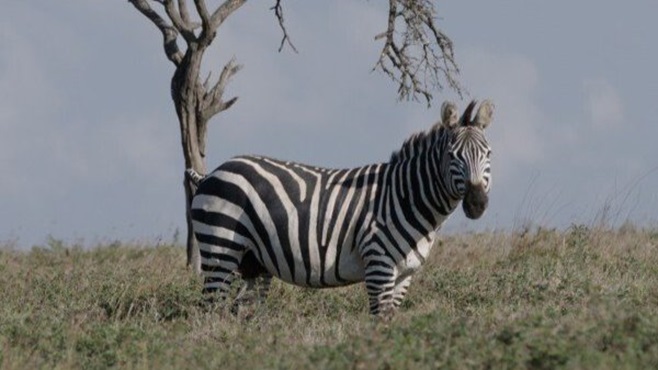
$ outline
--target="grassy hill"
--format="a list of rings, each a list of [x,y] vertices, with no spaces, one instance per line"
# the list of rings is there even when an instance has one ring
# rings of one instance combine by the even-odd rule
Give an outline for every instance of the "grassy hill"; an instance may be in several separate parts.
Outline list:
[[[171,368],[247,369],[256,368],[369,369],[440,368],[473,369],[522,368],[541,369],[639,369],[658,368],[658,231],[627,228],[612,230],[574,226],[565,232],[539,229],[516,233],[488,233],[443,237],[424,269],[417,275],[400,313],[388,324],[378,323],[367,314],[367,299],[363,285],[331,290],[308,290],[275,282],[265,305],[244,307],[236,317],[220,306],[210,310],[200,305],[201,282],[184,267],[183,247],[109,244],[88,250],[51,240],[48,246],[23,252],[0,247],[0,369],[48,368]]]

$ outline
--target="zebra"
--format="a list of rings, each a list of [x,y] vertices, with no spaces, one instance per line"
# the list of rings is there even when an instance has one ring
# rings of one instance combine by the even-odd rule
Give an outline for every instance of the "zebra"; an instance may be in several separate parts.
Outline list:
[[[441,120],[428,130],[411,135],[387,162],[348,169],[329,169],[260,156],[239,156],[229,160],[204,177],[189,168],[186,175],[198,186],[191,202],[192,228],[199,245],[204,286],[203,291],[226,297],[234,279],[239,275],[245,280],[247,289],[264,298],[273,276],[297,286],[317,288],[338,287],[365,281],[371,314],[388,319],[401,305],[414,274],[426,260],[433,244],[436,232],[461,201],[464,214],[471,219],[478,219],[488,206],[488,194],[491,184],[490,161],[491,149],[483,132],[492,120],[494,104],[485,99],[472,119],[477,103],[472,100],[459,119],[456,103],[445,101],[441,108]]]

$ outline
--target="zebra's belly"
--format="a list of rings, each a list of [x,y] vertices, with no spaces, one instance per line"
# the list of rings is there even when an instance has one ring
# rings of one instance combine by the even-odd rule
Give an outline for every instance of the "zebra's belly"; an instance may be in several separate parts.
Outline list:
[[[339,269],[340,277],[344,280],[336,281],[337,284],[331,286],[339,286],[348,285],[364,281],[365,275],[365,270],[360,258],[353,263],[345,264]]]
[[[347,253],[341,253],[332,260],[325,256],[324,260],[322,258],[306,260],[302,259],[295,259],[293,264],[288,265],[299,267],[293,271],[278,271],[270,267],[266,267],[272,275],[283,281],[294,285],[306,287],[319,288],[340,287],[364,281],[365,273],[364,265],[357,251],[355,250]]]

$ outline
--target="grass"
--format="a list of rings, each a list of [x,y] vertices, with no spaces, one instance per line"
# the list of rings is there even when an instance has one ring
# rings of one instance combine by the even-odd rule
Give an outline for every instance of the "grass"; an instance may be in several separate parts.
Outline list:
[[[184,267],[184,249],[176,246],[106,245],[89,250],[52,240],[47,245],[27,252],[0,247],[0,369],[46,368],[51,369],[149,368],[168,369],[194,368],[371,369],[435,368],[466,369],[635,369],[658,368],[658,231],[651,229],[636,230],[631,226],[613,230],[574,226],[565,231],[538,229],[515,233],[486,233],[444,237],[434,249],[426,267],[416,276],[402,309],[390,323],[378,323],[368,315],[366,293],[361,285],[331,290],[308,290],[275,282],[264,305],[244,307],[236,317],[222,306],[209,310],[201,305],[201,282]]]

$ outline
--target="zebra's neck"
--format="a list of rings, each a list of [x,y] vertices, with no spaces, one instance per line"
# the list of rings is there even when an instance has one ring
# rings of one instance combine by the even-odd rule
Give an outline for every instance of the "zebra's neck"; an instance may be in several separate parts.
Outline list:
[[[386,189],[386,202],[389,209],[403,216],[407,222],[420,232],[425,235],[439,228],[444,220],[453,212],[459,202],[451,183],[446,152],[450,137],[450,132],[442,129],[434,129],[405,143],[398,155],[393,157],[389,165],[389,174]]]

